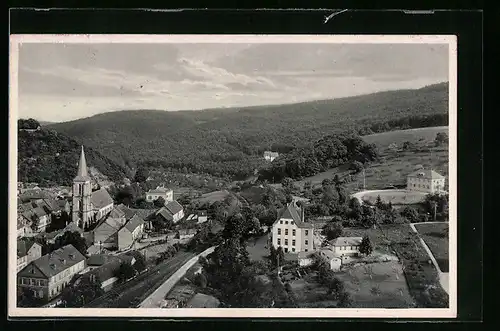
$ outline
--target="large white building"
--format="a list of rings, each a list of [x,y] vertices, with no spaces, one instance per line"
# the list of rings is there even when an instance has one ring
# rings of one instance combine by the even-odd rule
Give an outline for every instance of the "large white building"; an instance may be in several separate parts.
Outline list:
[[[432,170],[426,170],[423,169],[415,171],[407,176],[407,190],[411,191],[415,191],[429,193],[439,193],[444,192],[445,184],[445,177],[436,172]]]
[[[272,227],[272,243],[275,248],[282,247],[285,252],[295,253],[302,252],[308,252],[313,251],[314,247],[313,240],[313,225],[304,221],[304,210],[299,208],[293,203],[289,203],[278,215],[278,217]]]
[[[156,189],[152,189],[147,192],[146,195],[146,201],[151,202],[153,202],[161,197],[165,200],[165,205],[169,202],[173,201],[173,190],[166,188],[162,186],[158,186]]]

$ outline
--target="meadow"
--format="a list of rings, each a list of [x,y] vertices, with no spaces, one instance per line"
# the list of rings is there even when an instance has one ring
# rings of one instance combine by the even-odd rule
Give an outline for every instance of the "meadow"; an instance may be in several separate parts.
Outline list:
[[[424,241],[431,251],[442,272],[449,272],[449,241],[447,232],[446,232],[449,226],[448,223],[420,223],[414,225]]]

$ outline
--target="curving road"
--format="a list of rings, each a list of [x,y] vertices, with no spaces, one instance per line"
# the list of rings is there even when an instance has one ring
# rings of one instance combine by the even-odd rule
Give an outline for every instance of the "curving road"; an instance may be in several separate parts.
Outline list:
[[[170,259],[152,268],[146,272],[127,282],[115,287],[100,297],[83,307],[87,308],[136,308],[149,294],[153,292],[168,279],[181,267],[189,260],[193,258],[196,254],[189,252],[180,251],[179,253]]]

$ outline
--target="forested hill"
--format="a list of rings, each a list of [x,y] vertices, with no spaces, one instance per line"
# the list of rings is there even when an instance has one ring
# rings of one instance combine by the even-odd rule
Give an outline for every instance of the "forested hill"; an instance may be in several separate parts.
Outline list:
[[[170,112],[155,110],[145,110],[110,112],[79,120],[48,125],[53,129],[95,148],[123,166],[134,168],[138,163],[157,164],[199,172],[209,172],[215,175],[245,175],[258,166],[258,157],[265,150],[270,149],[285,152],[295,147],[306,145],[335,132],[353,129],[362,134],[417,127],[447,125],[448,99],[448,83],[443,83],[415,90],[400,90],[332,100],[325,100],[285,105]]]
[[[20,124],[18,134],[18,181],[27,182],[36,182],[43,186],[52,185],[70,185],[77,172],[77,164],[80,155],[81,145],[74,140],[64,135],[51,130],[43,129],[25,131]],[[85,151],[88,167],[94,167],[110,179],[116,181],[129,177],[125,169],[92,148],[86,147]]]

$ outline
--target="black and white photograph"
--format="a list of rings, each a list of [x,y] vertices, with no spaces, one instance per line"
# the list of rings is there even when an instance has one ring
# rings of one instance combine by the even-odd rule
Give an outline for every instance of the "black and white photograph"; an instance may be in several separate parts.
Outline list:
[[[455,36],[425,35],[345,35],[341,36],[273,35],[11,35],[10,47],[9,254],[9,313],[14,316],[168,317],[456,317],[457,292],[456,129],[457,52]]]

